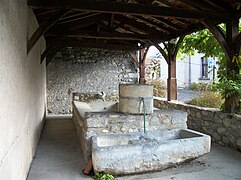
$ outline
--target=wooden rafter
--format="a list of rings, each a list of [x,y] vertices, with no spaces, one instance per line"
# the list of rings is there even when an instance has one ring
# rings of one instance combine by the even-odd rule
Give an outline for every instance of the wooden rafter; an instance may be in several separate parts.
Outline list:
[[[53,27],[55,31],[55,32],[59,32],[62,33],[64,29],[65,30],[69,30],[80,29],[87,26],[92,24],[96,22],[97,21],[101,20],[103,17],[103,15],[96,14],[94,15],[89,16],[85,17],[82,17],[82,18],[75,21],[70,22],[63,24],[57,24]],[[49,30],[52,32],[52,29]]]
[[[170,34],[170,29],[166,27],[165,27],[162,25],[148,19],[140,16],[135,16],[134,18],[138,19],[144,22],[145,23],[150,24],[148,25],[155,27],[158,31],[160,28],[161,31],[167,34]]]
[[[169,42],[165,43],[166,42],[163,42],[164,48],[161,47],[158,43],[152,42],[153,45],[157,48],[164,58],[166,60],[167,64],[168,64],[172,63],[170,61],[170,56],[176,57],[177,55],[177,54],[179,47],[183,40],[185,36],[186,35],[183,35],[179,37],[178,41],[174,44],[173,44]],[[166,50],[163,49],[165,48]]]
[[[95,48],[106,49],[115,50],[132,51],[140,49],[135,45],[133,43],[132,47],[131,45],[112,43],[104,43],[97,41],[99,42],[92,43],[94,42],[80,41],[68,41],[68,39],[66,39],[59,43],[59,46],[62,47],[69,47],[86,48]]]
[[[173,4],[166,0],[154,0],[153,3],[156,3],[162,6],[164,6],[171,7]]]
[[[127,33],[109,33],[101,32],[99,33],[87,31],[68,31],[70,32],[66,32],[67,37],[75,38],[79,38],[100,39],[108,39],[125,40],[146,40],[155,39],[159,39],[161,38],[157,36],[141,35],[135,35]],[[53,37],[57,35],[58,34],[48,34],[45,36],[53,36]]]
[[[116,15],[115,18],[116,16],[116,20],[122,22],[124,24],[128,24],[128,25],[140,30],[141,31],[148,34],[161,34],[159,33],[161,32],[156,29],[146,25],[146,24],[141,23],[132,18],[127,17],[122,15]]]
[[[131,57],[134,62],[138,64],[138,58],[136,54],[136,52],[130,51],[128,51],[128,53]]]
[[[58,12],[51,17],[42,25],[38,27],[38,28],[31,37],[28,41],[27,46],[27,53],[29,53],[32,48],[42,35],[48,31],[48,29],[49,29],[63,16],[70,12],[70,10],[62,10]]]
[[[126,4],[114,2],[94,1],[90,1],[84,0],[80,1],[72,0],[51,0],[53,1],[45,0],[28,0],[28,6],[34,8],[53,9],[51,8],[62,9],[67,9],[65,8],[74,9],[78,9],[82,11],[96,12],[109,13],[120,14],[124,14],[145,16],[164,17],[162,16],[171,17],[187,18],[196,19],[202,19],[206,18],[213,19],[218,19],[221,17],[224,19],[229,19],[231,18],[229,14],[213,12],[203,11],[199,11],[188,9],[183,9],[172,7],[167,7],[159,6],[161,7],[154,6],[150,6],[134,4]]]
[[[169,61],[168,56],[164,49],[157,43],[153,43],[153,44],[158,50],[162,55],[166,61],[167,63],[168,65],[169,63]]]
[[[218,11],[227,12],[227,11],[229,12],[230,11],[230,7],[228,3],[227,2],[223,0],[219,0],[214,2],[211,0],[201,0],[207,3],[208,5],[209,6],[217,10]]]
[[[96,17],[102,13],[83,13],[78,16],[72,17],[70,17],[60,21],[55,25],[58,25],[63,24],[76,21],[84,19],[91,17],[94,17],[92,16]]]
[[[173,23],[169,20],[167,20],[163,18],[155,18],[151,17],[155,20],[156,20],[166,26],[174,30],[177,30],[181,28],[181,27],[176,24]]]
[[[231,51],[231,50],[227,42],[226,37],[226,36],[219,26],[209,22],[203,22],[203,24],[214,36],[221,46],[224,51],[226,55],[226,56],[230,56],[229,55]]]
[[[47,46],[45,50],[41,55],[41,59],[40,63],[42,64],[42,63],[48,54],[52,51],[54,47],[60,43],[66,36],[65,35],[61,35],[58,37],[49,44],[47,44]]]
[[[111,15],[109,22],[109,26],[112,27],[113,27],[114,23],[114,19],[115,17],[114,16],[116,15],[112,14]]]

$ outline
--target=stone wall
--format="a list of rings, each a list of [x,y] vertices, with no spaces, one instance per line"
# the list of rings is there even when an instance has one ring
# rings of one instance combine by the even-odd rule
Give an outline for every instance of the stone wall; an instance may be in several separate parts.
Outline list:
[[[232,147],[241,151],[241,115],[224,113],[217,109],[211,108],[204,108],[186,104],[176,101],[169,102],[161,98],[154,98],[154,106],[158,108],[165,109],[176,109],[186,111],[188,115],[188,128],[199,131],[207,134],[211,136],[213,141],[218,143],[224,145]]]
[[[137,66],[131,58],[126,52],[118,51],[113,51],[97,49],[84,49],[66,48],[49,57],[51,61],[47,67],[47,90],[48,112],[51,114],[64,114],[71,113],[71,95],[68,94],[68,90],[70,92],[91,93],[95,94],[101,92],[105,92],[109,96],[115,96],[118,92],[118,83],[135,83],[138,79]]]
[[[37,21],[32,10],[28,9],[26,0],[4,0],[0,2],[0,85],[0,180],[25,180],[27,176],[37,145],[44,121],[46,100],[46,72],[45,63],[40,64],[40,57],[45,48],[45,42],[43,38],[38,41],[30,52],[27,55],[27,41],[38,27]]]

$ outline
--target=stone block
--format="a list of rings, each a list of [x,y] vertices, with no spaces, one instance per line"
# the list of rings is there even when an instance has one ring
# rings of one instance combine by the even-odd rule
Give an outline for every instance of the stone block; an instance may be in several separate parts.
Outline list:
[[[227,118],[223,119],[223,124],[227,127],[229,127],[231,124],[231,120]]]
[[[226,129],[223,127],[219,127],[217,130],[217,131],[219,134],[223,134],[224,131],[225,133]]]
[[[215,141],[220,141],[221,140],[221,136],[216,132],[214,132],[213,137]]]
[[[200,119],[201,118],[201,114],[202,113],[198,112],[196,113],[196,117]]]
[[[237,141],[237,145],[238,149],[240,149],[241,151],[241,136]]]
[[[129,78],[138,78],[139,74],[138,76],[138,73],[129,73],[128,76],[129,74]]]
[[[229,143],[229,138],[225,136],[222,137],[222,142],[226,145],[230,144]]]
[[[108,121],[107,117],[95,116],[91,116],[93,117],[88,118],[87,117],[84,121],[86,127],[91,128],[102,128],[107,127]]]
[[[222,125],[222,119],[221,119],[217,116],[215,115],[213,119],[214,123]]]

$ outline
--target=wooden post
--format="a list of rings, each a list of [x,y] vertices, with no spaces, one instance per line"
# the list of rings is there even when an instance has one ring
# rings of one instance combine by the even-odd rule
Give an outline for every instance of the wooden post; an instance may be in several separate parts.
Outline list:
[[[139,52],[139,84],[144,84],[146,83],[145,76],[145,64],[146,56],[148,52],[149,48],[149,45],[147,48],[143,49],[142,48]]]
[[[153,43],[153,44],[159,51],[162,55],[166,61],[168,65],[168,70],[167,89],[167,100],[169,101],[173,100],[177,100],[177,88],[176,69],[176,58],[179,47],[185,36],[181,36],[176,42],[171,41],[166,43],[163,43],[166,50],[166,51],[160,46],[157,43]]]
[[[143,59],[144,49],[143,49],[139,51],[139,84],[145,84],[145,65]]]
[[[232,73],[239,74],[239,68],[237,62],[232,60],[235,55],[237,56],[239,54],[240,46],[239,44],[239,47],[236,43],[236,38],[237,38],[239,34],[239,29],[238,31],[239,25],[239,19],[235,19],[232,21],[227,23],[226,26],[226,35],[227,41],[230,47],[229,58],[227,58],[227,63],[226,67],[227,71],[227,78],[230,80],[235,80],[232,74]],[[229,96],[226,96],[224,106],[224,110],[231,113],[239,112],[240,102],[239,103],[240,99],[238,92]],[[228,89],[227,92],[228,94]]]
[[[177,87],[176,70],[176,60],[172,60],[168,65],[168,71],[167,88],[167,100],[169,101],[178,99],[177,98]]]

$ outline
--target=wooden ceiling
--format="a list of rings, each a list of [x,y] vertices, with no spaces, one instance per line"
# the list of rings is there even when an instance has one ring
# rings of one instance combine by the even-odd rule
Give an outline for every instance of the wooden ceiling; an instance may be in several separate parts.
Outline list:
[[[136,50],[150,45],[154,42],[157,43],[179,37],[179,36],[191,33],[204,28],[201,22],[206,22],[219,23],[229,21],[236,17],[241,17],[241,0],[28,0],[28,6],[34,9],[35,14],[40,26],[28,42],[28,52],[42,34],[45,36],[47,43],[47,49],[53,46],[66,47],[75,47],[98,48],[126,50]]]

